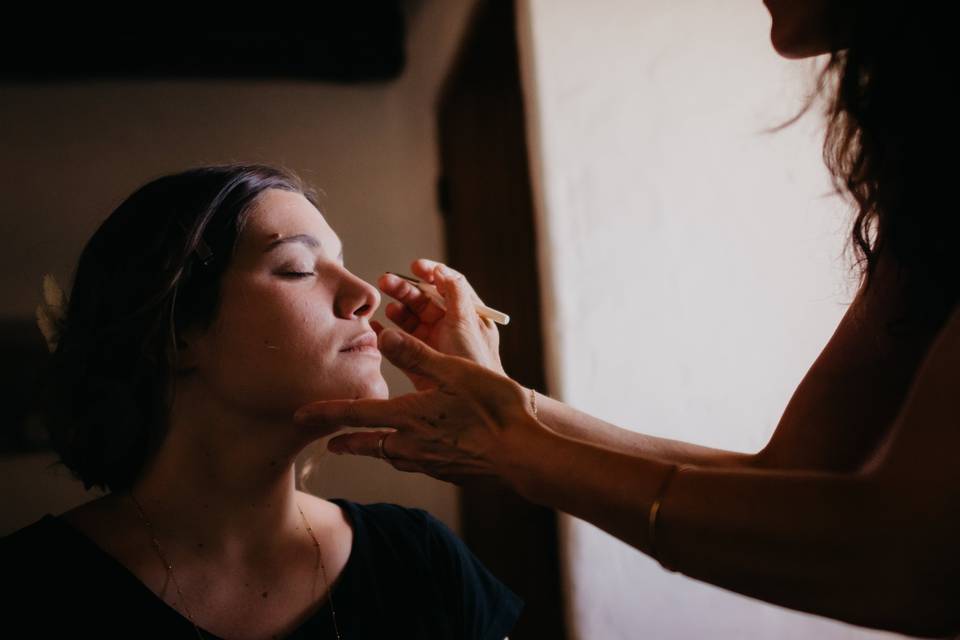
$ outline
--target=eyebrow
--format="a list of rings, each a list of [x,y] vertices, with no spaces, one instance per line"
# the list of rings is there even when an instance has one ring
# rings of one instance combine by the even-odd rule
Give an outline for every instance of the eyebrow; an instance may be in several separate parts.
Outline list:
[[[301,243],[314,249],[322,247],[321,242],[314,236],[307,234],[297,234],[290,236],[281,238],[274,240],[268,244],[264,251],[265,254],[286,243]],[[342,248],[337,257],[341,262],[343,259],[343,252]]]

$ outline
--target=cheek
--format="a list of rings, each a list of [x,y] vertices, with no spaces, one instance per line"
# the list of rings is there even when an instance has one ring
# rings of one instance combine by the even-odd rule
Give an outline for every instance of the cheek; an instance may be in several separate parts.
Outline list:
[[[386,397],[387,390],[378,365],[365,358],[342,356],[338,350],[348,335],[333,314],[331,306],[316,296],[310,299],[247,294],[233,297],[243,303],[224,307],[210,369],[210,383],[227,402],[250,411],[288,412],[312,400],[328,398]]]
[[[256,295],[251,292],[233,298],[242,302],[223,307],[212,359],[219,378],[232,387],[253,387],[250,391],[260,388],[282,386],[287,387],[298,377],[314,378],[317,370],[325,370],[336,353],[338,336],[333,315],[329,310],[325,311],[320,300],[303,301],[289,297]],[[311,362],[320,365],[304,368],[302,364]]]

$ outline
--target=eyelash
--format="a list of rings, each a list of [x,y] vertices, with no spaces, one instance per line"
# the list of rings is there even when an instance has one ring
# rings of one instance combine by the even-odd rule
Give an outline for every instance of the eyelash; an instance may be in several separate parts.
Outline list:
[[[316,275],[316,272],[285,271],[281,271],[276,274],[290,279],[301,279],[305,277],[310,276]],[[340,262],[341,266],[344,264]]]

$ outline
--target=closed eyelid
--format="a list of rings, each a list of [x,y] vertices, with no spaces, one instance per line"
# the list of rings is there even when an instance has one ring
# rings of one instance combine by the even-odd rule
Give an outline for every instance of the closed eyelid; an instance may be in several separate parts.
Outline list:
[[[343,253],[342,250],[332,261],[338,262],[342,267],[345,263]],[[318,258],[325,258],[324,254],[314,254],[313,257],[314,260]]]
[[[309,234],[296,234],[288,237],[275,237],[264,249],[264,253],[269,253],[282,247],[299,246],[306,247],[314,252],[322,250],[325,245],[316,237]],[[341,241],[339,251],[336,257],[342,264],[343,261],[343,246]],[[279,234],[274,235],[279,236]]]
[[[282,254],[279,256],[282,261],[286,261],[290,259],[290,256],[295,256],[300,254],[301,250],[294,250],[288,255],[282,255],[290,252],[282,250],[276,253]],[[342,249],[334,259],[342,265],[345,262]],[[320,258],[325,257],[323,253],[315,251],[310,251],[310,255],[314,258]],[[305,246],[303,245],[287,245],[290,246]]]
[[[320,262],[316,259],[308,260],[293,259],[295,260],[282,260],[272,268],[279,272],[295,271],[300,272],[308,272],[322,267],[325,261],[328,265],[330,263],[326,260],[320,259]],[[337,256],[341,259],[336,264],[342,269],[349,271],[346,267],[341,256]]]

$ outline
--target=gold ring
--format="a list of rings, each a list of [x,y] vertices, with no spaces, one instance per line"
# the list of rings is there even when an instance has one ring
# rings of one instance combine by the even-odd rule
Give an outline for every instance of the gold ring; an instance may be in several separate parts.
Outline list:
[[[379,457],[384,460],[391,461],[390,457],[385,453],[384,444],[385,440],[390,434],[390,432],[386,432],[379,438],[378,445]]]

